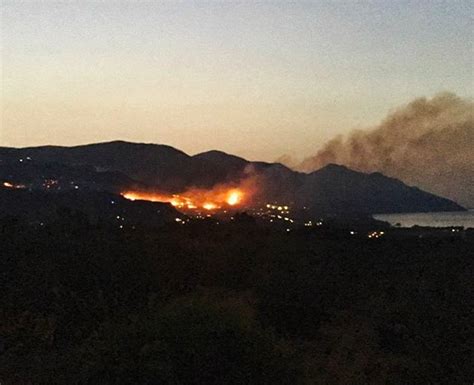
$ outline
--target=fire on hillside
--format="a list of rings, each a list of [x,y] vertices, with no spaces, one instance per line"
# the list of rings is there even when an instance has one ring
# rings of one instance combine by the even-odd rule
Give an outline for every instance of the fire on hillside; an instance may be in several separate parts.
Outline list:
[[[246,206],[250,201],[252,194],[252,190],[246,187],[222,186],[218,186],[208,190],[197,188],[187,190],[181,193],[173,194],[169,194],[161,192],[137,191],[126,191],[121,194],[124,198],[131,200],[142,200],[156,202],[166,202],[183,211],[198,210],[205,210],[211,212],[235,208],[240,208]]]
[[[6,181],[1,184],[2,187],[10,189],[22,189],[26,188],[26,186],[22,184],[15,184],[10,182],[6,182]]]

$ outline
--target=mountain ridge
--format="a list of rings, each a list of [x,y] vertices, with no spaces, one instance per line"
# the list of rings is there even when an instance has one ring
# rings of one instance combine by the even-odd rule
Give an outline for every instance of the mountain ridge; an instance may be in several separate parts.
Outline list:
[[[35,163],[39,169],[51,163],[63,165],[70,168],[92,166],[101,180],[102,189],[108,190],[103,175],[109,173],[115,184],[110,190],[117,192],[121,185],[121,178],[124,185],[133,184],[146,188],[177,193],[193,187],[207,189],[219,184],[236,184],[250,177],[256,177],[258,181],[258,192],[255,197],[261,203],[265,201],[290,202],[298,206],[307,207],[318,213],[341,213],[348,212],[365,213],[431,211],[456,211],[465,209],[452,201],[408,185],[397,179],[388,177],[378,172],[368,174],[353,170],[345,166],[334,164],[330,164],[310,173],[303,173],[294,171],[281,164],[253,161],[217,150],[212,150],[193,155],[189,155],[179,149],[166,145],[147,143],[137,143],[122,141],[111,141],[70,147],[64,146],[41,146],[21,148],[0,147],[0,165],[12,167],[8,175],[15,174],[15,168],[19,174],[27,163]],[[24,163],[18,164],[19,159],[25,159]]]

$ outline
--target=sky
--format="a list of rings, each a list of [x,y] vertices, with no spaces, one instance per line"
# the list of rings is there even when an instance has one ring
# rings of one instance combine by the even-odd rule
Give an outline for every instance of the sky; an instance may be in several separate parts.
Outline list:
[[[314,153],[337,134],[345,134],[354,129],[374,126],[391,110],[418,97],[449,90],[463,97],[473,97],[473,6],[471,1],[393,1],[221,2],[67,1],[13,1],[1,0],[1,108],[0,145],[18,147],[50,144],[73,145],[118,139],[171,145],[191,154],[218,149],[248,158],[273,161],[284,153],[303,158]]]

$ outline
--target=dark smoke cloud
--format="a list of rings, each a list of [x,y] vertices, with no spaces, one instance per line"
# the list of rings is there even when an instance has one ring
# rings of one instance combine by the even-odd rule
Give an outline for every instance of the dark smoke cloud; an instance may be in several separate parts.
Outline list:
[[[313,171],[329,163],[342,164],[354,169],[366,172],[378,171],[436,194],[450,198],[468,207],[474,207],[474,105],[473,100],[461,98],[451,93],[442,93],[430,99],[419,98],[389,114],[379,125],[372,129],[355,131],[346,137],[337,137],[329,142],[313,156],[306,159],[297,167],[304,171]]]

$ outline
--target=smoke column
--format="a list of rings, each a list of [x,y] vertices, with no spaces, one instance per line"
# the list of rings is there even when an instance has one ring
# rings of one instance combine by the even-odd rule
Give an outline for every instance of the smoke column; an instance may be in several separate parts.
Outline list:
[[[304,160],[298,167],[301,171],[312,171],[331,163],[341,164],[360,171],[369,172],[379,171],[386,175],[398,178],[410,185],[414,185],[428,191],[454,200],[467,207],[474,207],[474,102],[470,99],[464,99],[450,93],[441,93],[431,99],[419,98],[389,114],[379,125],[372,129],[354,131],[346,137],[339,136],[329,142],[313,156]]]

